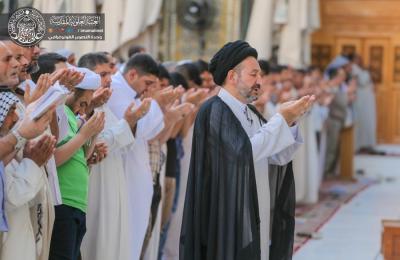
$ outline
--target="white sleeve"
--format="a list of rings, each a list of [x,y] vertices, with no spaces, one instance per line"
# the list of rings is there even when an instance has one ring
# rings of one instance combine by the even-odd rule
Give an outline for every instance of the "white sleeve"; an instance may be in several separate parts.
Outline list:
[[[266,159],[281,152],[282,151],[292,145],[296,142],[291,130],[287,124],[284,118],[278,112],[265,124],[261,126],[261,127],[254,136],[250,138],[252,146],[253,154],[253,160],[256,162],[263,159]]]
[[[5,176],[5,192],[6,204],[12,208],[16,208],[21,206],[27,203],[34,198],[39,191],[45,183],[45,179],[46,177],[44,172],[41,168],[37,166],[35,162],[25,157],[19,164],[15,160],[6,167]]]
[[[290,129],[292,136],[295,140],[295,142],[280,152],[268,158],[269,164],[282,165],[289,163],[293,158],[296,151],[303,143],[303,140],[301,135],[299,129],[298,125],[294,125],[296,126],[290,127]]]
[[[121,119],[114,125],[108,128],[103,130],[98,137],[98,138],[106,143],[108,148],[109,152],[113,152],[134,142],[134,137],[131,129],[128,123],[125,119]]]

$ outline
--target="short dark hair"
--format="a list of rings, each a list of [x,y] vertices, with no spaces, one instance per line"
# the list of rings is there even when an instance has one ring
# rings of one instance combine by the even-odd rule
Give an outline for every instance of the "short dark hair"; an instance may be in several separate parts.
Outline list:
[[[140,74],[150,74],[154,75],[158,77],[159,75],[159,68],[157,63],[150,55],[146,54],[137,54],[128,59],[123,71],[123,74],[126,74],[129,70],[134,69]]]
[[[171,72],[170,75],[171,79],[170,80],[171,85],[175,86],[173,87],[179,87],[177,86],[182,85],[183,88],[187,90],[189,87],[188,83],[183,75],[178,72]]]
[[[32,78],[32,80],[36,83],[40,75],[47,73],[53,73],[55,70],[55,65],[58,63],[62,62],[66,62],[67,60],[65,57],[59,54],[52,52],[48,53],[46,53],[39,56],[38,61],[39,70],[35,73],[31,74]]]
[[[205,61],[201,59],[198,60],[194,63],[198,69],[200,73],[200,74],[204,72],[209,72],[209,63],[208,63]]]
[[[258,62],[262,72],[264,75],[268,75],[270,72],[270,65],[268,61],[266,60],[260,59]]]
[[[128,50],[128,56],[129,58],[136,54],[140,53],[146,49],[143,46],[139,45],[133,45],[135,46],[131,46]]]
[[[181,65],[177,66],[175,70],[184,76],[187,81],[193,81],[195,84],[200,85],[202,84],[202,80],[200,76],[200,72],[194,63],[189,62]]]
[[[159,69],[159,74],[158,78],[161,79],[165,78],[166,79],[170,80],[170,75],[166,68],[161,64],[160,63],[158,67]]]
[[[109,61],[106,55],[102,52],[92,52],[84,55],[79,59],[78,63],[78,67],[83,67],[87,68],[91,70],[94,70],[97,65],[106,64],[109,62]]]

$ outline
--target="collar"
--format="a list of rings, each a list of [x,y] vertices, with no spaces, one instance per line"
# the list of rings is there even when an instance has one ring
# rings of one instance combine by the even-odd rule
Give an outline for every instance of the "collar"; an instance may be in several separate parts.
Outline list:
[[[113,77],[112,80],[112,84],[114,87],[118,87],[122,89],[126,95],[131,96],[135,99],[137,98],[137,92],[131,87],[123,76],[121,72],[117,72]],[[117,83],[115,84],[113,84],[113,83]]]
[[[247,105],[243,103],[239,100],[233,96],[233,95],[223,88],[222,87],[218,95],[224,102],[231,106],[231,105],[235,107],[239,107],[242,111],[245,111],[247,107]]]

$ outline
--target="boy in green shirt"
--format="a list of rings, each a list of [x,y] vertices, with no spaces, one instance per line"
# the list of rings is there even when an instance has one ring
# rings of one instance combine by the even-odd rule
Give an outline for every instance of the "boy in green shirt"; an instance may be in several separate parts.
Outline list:
[[[76,86],[74,91],[70,93],[65,103],[64,113],[67,119],[68,133],[64,139],[58,144],[55,152],[55,156],[62,200],[63,204],[55,207],[55,220],[50,250],[50,255],[49,259],[65,259],[76,260],[78,257],[81,243],[86,231],[86,212],[88,191],[89,175],[89,169],[87,163],[87,154],[90,154],[84,148],[85,144],[89,141],[93,142],[97,134],[101,132],[104,126],[104,113],[98,112],[91,116],[87,122],[81,125],[77,115],[85,117],[87,108],[91,102],[94,90],[98,88],[101,84],[100,76],[90,70],[79,68],[81,72],[85,73],[84,79]]]

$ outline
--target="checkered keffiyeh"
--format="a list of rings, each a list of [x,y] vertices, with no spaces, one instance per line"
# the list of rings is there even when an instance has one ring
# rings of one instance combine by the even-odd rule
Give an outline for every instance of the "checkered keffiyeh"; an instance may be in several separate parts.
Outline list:
[[[15,104],[19,102],[19,100],[17,96],[16,96],[11,92],[0,92],[0,127],[2,126],[5,119],[11,107]]]

